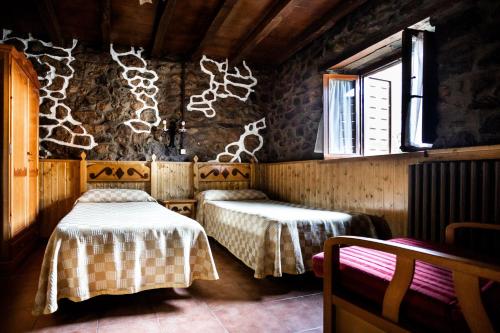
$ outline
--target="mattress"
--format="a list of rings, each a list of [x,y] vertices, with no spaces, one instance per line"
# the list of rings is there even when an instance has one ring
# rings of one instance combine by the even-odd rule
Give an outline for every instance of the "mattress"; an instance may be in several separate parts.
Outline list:
[[[97,295],[106,294],[127,294],[155,288],[178,287],[187,287],[196,279],[216,280],[218,276],[206,234],[201,226],[195,221],[169,210],[155,202],[78,202],[69,214],[62,219],[50,237],[45,253],[41,270],[38,290],[33,314],[52,313],[58,309],[57,299],[67,298],[73,301],[81,301]]]
[[[232,196],[201,196],[198,211],[198,221],[203,224],[208,235],[214,238],[244,263],[255,271],[254,276],[259,279],[270,275],[280,277],[285,273],[290,274],[301,274],[312,269],[312,256],[317,253],[322,252],[324,241],[330,237],[340,235],[355,235],[369,237],[377,237],[375,228],[369,216],[362,214],[352,214],[313,209],[302,206],[270,200],[263,200],[253,196],[248,197],[238,194],[235,200],[228,200]]]
[[[451,271],[420,261],[416,261],[415,272],[411,285],[401,305],[401,321],[416,331],[467,332],[467,325],[458,305],[455,293]],[[339,291],[348,299],[365,307],[369,307],[380,314],[386,289],[394,273],[396,260],[395,255],[381,251],[355,246],[340,248],[340,271],[338,282]],[[407,238],[397,238],[389,241],[393,242],[463,256],[464,252],[452,250],[448,247],[440,245]],[[489,308],[498,308],[499,285],[482,281],[483,301],[487,304],[495,304]],[[314,256],[313,260],[314,269],[316,276],[323,276],[323,252]],[[495,318],[499,317],[497,312]]]

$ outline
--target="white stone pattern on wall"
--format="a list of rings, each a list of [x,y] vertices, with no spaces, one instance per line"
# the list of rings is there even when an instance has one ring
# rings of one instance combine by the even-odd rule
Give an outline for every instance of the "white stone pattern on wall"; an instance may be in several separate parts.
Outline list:
[[[88,133],[81,123],[73,118],[70,108],[62,102],[66,97],[66,91],[70,81],[73,77],[75,69],[71,66],[71,62],[75,59],[72,55],[73,50],[77,44],[77,40],[73,39],[72,47],[65,48],[54,46],[50,42],[46,42],[33,38],[29,33],[28,38],[12,37],[10,35],[12,31],[4,29],[0,42],[4,43],[10,40],[18,40],[24,47],[23,51],[30,60],[49,68],[44,76],[37,76],[41,84],[40,93],[40,105],[47,100],[51,101],[53,105],[49,108],[50,113],[39,113],[39,117],[48,119],[50,124],[41,124],[40,127],[46,129],[46,134],[38,140],[41,142],[52,142],[64,146],[89,150],[98,145],[92,135]],[[30,42],[34,42],[39,43],[48,50],[52,50],[58,54],[64,54],[64,56],[49,54],[51,53],[32,53],[28,52]],[[60,140],[52,137],[54,130],[63,128],[65,131],[70,134],[71,138],[69,142]],[[68,70],[63,73],[57,73],[55,68],[50,61],[56,61],[66,66]],[[51,86],[55,80],[62,83],[60,89],[56,90]],[[75,143],[75,139],[79,137],[87,138],[79,141],[88,143],[84,144]],[[51,152],[40,146],[46,156],[50,156]]]
[[[136,100],[142,104],[141,108],[135,111],[135,118],[123,122],[128,126],[136,133],[151,133],[152,126],[158,126],[161,120],[160,118],[156,96],[159,90],[155,83],[159,78],[156,72],[147,68],[147,64],[141,55],[144,49],[140,48],[136,51],[133,46],[130,51],[119,53],[113,49],[113,44],[110,44],[110,53],[113,59],[123,68],[122,77],[127,81]],[[138,59],[143,65],[142,67],[132,66],[128,66],[121,61],[119,57],[127,57],[132,56]],[[154,115],[154,122],[149,122],[140,118],[144,111],[153,111]]]
[[[255,153],[262,148],[263,144],[263,138],[259,132],[259,131],[266,128],[265,117],[259,120],[248,124],[244,126],[245,131],[240,137],[238,141],[230,143],[225,147],[225,151],[218,154],[215,160],[209,162],[221,162],[220,158],[224,157],[224,162],[241,162],[241,154],[245,153],[252,157],[256,160]],[[250,151],[245,147],[245,140],[250,136],[256,136],[259,143],[257,147]]]
[[[209,88],[204,91],[201,95],[196,95],[190,96],[190,100],[187,106],[187,111],[196,111],[203,112],[205,116],[209,118],[214,117],[216,113],[213,107],[213,103],[219,98],[224,99],[224,98],[233,97],[245,102],[253,91],[252,87],[257,84],[257,80],[253,75],[249,68],[243,60],[243,66],[248,74],[242,75],[238,68],[234,66],[234,73],[228,72],[229,68],[227,59],[223,62],[218,62],[208,58],[204,54],[200,62],[201,70],[210,76]],[[222,82],[217,81],[216,74],[211,71],[205,65],[210,63],[214,64],[219,72],[223,74],[223,78]],[[236,93],[242,89],[245,94]],[[233,92],[230,87],[232,87],[237,89]]]

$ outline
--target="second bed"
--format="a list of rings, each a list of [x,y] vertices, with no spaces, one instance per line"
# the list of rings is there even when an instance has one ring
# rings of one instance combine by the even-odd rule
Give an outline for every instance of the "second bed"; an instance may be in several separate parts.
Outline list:
[[[330,237],[342,235],[352,235],[377,238],[386,238],[390,236],[390,232],[383,220],[369,215],[328,211],[310,208],[303,206],[271,200],[262,192],[255,190],[209,190],[199,193],[198,200],[197,220],[203,225],[208,236],[211,236],[249,267],[255,271],[255,278],[263,278],[270,275],[280,277],[285,273],[290,274],[301,274],[312,269],[312,256],[317,253],[322,252],[324,241]]]

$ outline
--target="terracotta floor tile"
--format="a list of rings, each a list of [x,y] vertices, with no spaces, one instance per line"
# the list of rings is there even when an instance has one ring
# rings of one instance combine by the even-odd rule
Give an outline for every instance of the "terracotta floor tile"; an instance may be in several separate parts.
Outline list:
[[[304,331],[296,332],[299,333],[323,333],[323,327],[321,326],[322,327],[316,327],[318,328],[309,329]]]
[[[213,311],[227,330],[230,332],[296,332],[319,327],[322,323],[322,294],[306,296],[291,299],[267,302],[260,302],[241,304],[236,304],[232,306],[223,306]]]
[[[156,304],[155,308],[158,319],[163,332],[226,332],[225,328],[220,323],[210,310],[206,303],[194,298],[175,298],[173,299],[166,299],[160,304]]]
[[[152,319],[146,319],[138,318],[137,320],[112,324],[112,325],[101,326],[100,321],[98,322],[98,326],[97,333],[133,333],[138,332],[151,333],[160,333],[161,331],[160,326],[156,318]]]
[[[190,288],[174,288],[151,290],[132,295],[112,296],[98,296],[83,302],[72,302],[64,299],[59,301],[59,310],[54,314],[37,317],[30,315],[38,283],[40,265],[43,257],[43,248],[39,249],[11,277],[0,277],[0,310],[7,322],[1,326],[9,332],[117,332],[200,332],[204,333],[219,332],[321,332],[322,314],[321,281],[310,275],[293,276],[289,275],[279,278],[254,279],[252,271],[216,242],[211,241],[214,257],[220,277],[219,281],[195,281]]]
[[[55,322],[46,326],[46,323],[41,323],[39,327],[38,321],[37,321],[34,328],[31,332],[40,333],[49,333],[68,332],[66,333],[73,332],[77,332],[84,333],[89,332],[95,333],[97,330],[97,320],[96,319],[84,322],[64,323],[59,322]]]

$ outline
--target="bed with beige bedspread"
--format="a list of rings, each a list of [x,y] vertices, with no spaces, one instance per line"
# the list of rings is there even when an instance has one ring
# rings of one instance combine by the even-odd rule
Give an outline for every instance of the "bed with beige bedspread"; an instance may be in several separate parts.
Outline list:
[[[219,242],[244,263],[255,271],[254,278],[263,278],[270,275],[280,277],[283,273],[294,274],[301,274],[312,269],[312,256],[317,253],[322,252],[324,241],[330,237],[342,235],[353,235],[378,238],[377,231],[373,219],[369,215],[328,211],[277,201],[269,200],[264,193],[254,190],[210,190],[202,192],[198,195],[198,202],[197,219],[204,227],[207,234]]]
[[[216,280],[218,276],[206,234],[201,226],[195,221],[171,211],[160,205],[145,192],[134,190],[90,190],[78,199],[72,211],[61,220],[50,237],[44,256],[33,314],[51,314],[57,310],[59,298],[67,298],[73,301],[82,301],[101,294],[128,294],[155,288],[180,287],[188,287],[195,279]]]

